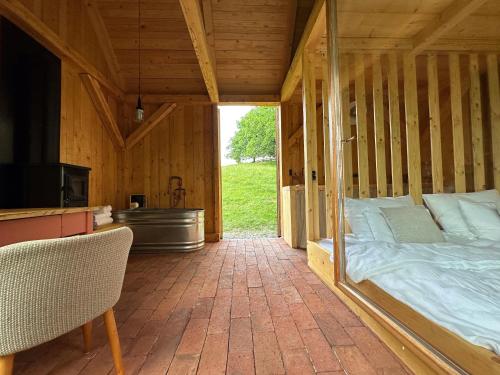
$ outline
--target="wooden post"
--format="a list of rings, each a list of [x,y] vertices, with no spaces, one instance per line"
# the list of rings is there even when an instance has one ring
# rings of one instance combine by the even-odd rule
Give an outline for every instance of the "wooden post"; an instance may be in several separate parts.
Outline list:
[[[383,98],[384,93],[383,88],[381,60],[380,56],[374,56],[372,68],[373,92],[374,121],[375,131],[376,168],[377,184],[377,197],[387,197],[387,182],[385,138],[385,122]]]
[[[214,197],[215,201],[214,204],[215,208],[214,213],[214,231],[217,235],[218,239],[222,238],[223,233],[222,228],[222,208],[221,185],[221,169],[220,146],[220,112],[217,105],[213,105],[212,108],[213,114],[212,118],[213,124],[213,143],[214,159],[213,163],[214,173]]]
[[[500,92],[498,66],[498,59],[496,54],[490,54],[487,56],[488,76],[489,100],[491,123],[491,131],[493,159],[494,183],[496,189],[500,191],[500,149],[498,146],[500,143]]]
[[[390,133],[391,155],[392,194],[395,197],[403,195],[402,161],[401,146],[400,112],[398,78],[398,72],[397,55],[394,53],[389,54],[388,80],[389,102]]]
[[[333,279],[336,284],[345,278],[345,267],[343,254],[344,232],[344,216],[343,211],[342,186],[343,161],[341,155],[342,149],[343,117],[344,115],[342,103],[345,93],[345,87],[341,86],[341,82],[339,60],[339,53],[337,39],[337,0],[326,0],[327,51],[329,90],[329,102],[330,114],[329,118],[330,126],[332,178],[332,205],[334,220],[332,224],[334,249]]]
[[[332,238],[332,223],[334,218],[332,211],[332,190],[331,171],[332,167],[331,163],[330,146],[329,110],[328,91],[329,93],[328,84],[329,84],[328,77],[328,68],[327,61],[323,59],[322,66],[322,98],[323,120],[324,157],[325,179],[325,197],[326,219],[326,232],[327,238]]]
[[[435,193],[439,193],[443,192],[443,173],[442,158],[441,135],[440,106],[437,59],[436,55],[433,54],[428,56],[427,63],[428,93],[429,112],[430,124],[431,152],[433,192]]]
[[[470,84],[471,84],[470,91],[471,130],[472,143],[473,159],[474,187],[475,191],[485,190],[486,186],[485,179],[484,150],[483,135],[483,123],[482,108],[479,67],[479,60],[477,54],[471,54],[469,58]]]
[[[341,93],[341,127],[342,131],[341,136],[344,141],[342,149],[343,151],[343,169],[344,193],[346,197],[353,197],[353,188],[352,143],[350,140],[352,135],[351,133],[350,104],[350,95],[349,86],[350,82],[349,69],[349,55],[344,55],[340,57],[340,64],[339,81]]]
[[[366,198],[370,197],[369,168],[367,130],[367,112],[366,99],[365,76],[365,68],[364,55],[360,54],[355,54],[355,87],[356,109],[357,142],[358,164],[358,178],[359,198]]]
[[[313,54],[309,51],[305,49],[303,57],[303,80],[302,87],[304,127],[305,184],[306,218],[306,233],[308,241],[313,241],[320,238],[319,223],[319,199],[318,176],[317,145],[316,103],[316,90],[315,73],[313,59]]]
[[[451,53],[449,57],[450,83],[451,109],[452,113],[453,143],[454,166],[455,186],[455,192],[461,193],[466,192],[466,184],[464,152],[464,132],[462,108],[462,101],[461,78],[459,59],[459,55],[456,53]]]
[[[421,168],[420,145],[420,140],[417,91],[416,70],[416,64],[415,57],[412,53],[404,55],[404,87],[405,101],[407,148],[408,170],[408,181],[410,194],[417,204],[422,204],[422,187]]]

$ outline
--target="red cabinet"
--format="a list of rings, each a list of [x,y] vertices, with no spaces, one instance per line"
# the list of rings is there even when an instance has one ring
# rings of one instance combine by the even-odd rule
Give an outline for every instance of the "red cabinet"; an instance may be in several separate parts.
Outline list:
[[[26,241],[64,237],[80,234],[88,234],[93,232],[93,224],[92,211],[72,212],[65,212],[63,209],[59,214],[58,210],[53,210],[49,213],[39,210],[40,216],[0,220],[0,247],[14,243]]]

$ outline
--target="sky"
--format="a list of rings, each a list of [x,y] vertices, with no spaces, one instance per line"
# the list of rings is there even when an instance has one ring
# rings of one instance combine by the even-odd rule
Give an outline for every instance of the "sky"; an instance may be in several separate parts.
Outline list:
[[[237,122],[246,114],[252,109],[256,107],[252,106],[219,106],[220,112],[220,131],[221,153],[221,165],[226,165],[235,164],[234,160],[226,158],[227,147],[231,139],[235,133],[237,129]]]

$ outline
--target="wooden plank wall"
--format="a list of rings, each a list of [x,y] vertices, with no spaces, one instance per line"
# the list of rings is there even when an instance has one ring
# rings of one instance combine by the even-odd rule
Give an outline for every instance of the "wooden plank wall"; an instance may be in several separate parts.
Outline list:
[[[183,185],[186,190],[186,208],[205,208],[205,231],[208,239],[213,240],[219,234],[215,228],[215,172],[214,165],[216,152],[214,140],[217,126],[214,115],[215,107],[208,105],[179,105],[168,117],[163,120],[139,142],[126,152],[125,173],[125,196],[132,194],[146,194],[148,201],[148,206],[154,208],[171,208],[168,186],[170,176],[180,176],[183,180]],[[128,105],[124,111],[124,131],[128,134],[137,126],[132,120],[135,105]],[[146,117],[157,109],[155,105],[144,105]]]
[[[109,71],[106,61],[99,47],[99,42],[89,17],[85,0],[19,0],[22,4],[36,16],[55,33],[68,45],[75,50],[107,77],[112,76]]]
[[[280,109],[280,145],[282,166],[281,171],[281,182],[283,186],[304,185],[304,176],[303,172],[304,164],[303,121],[303,114],[302,103],[300,99],[293,98],[290,102],[282,103]],[[318,151],[318,179],[319,185],[324,185],[325,178],[323,138],[324,139],[323,131],[318,131],[317,137]],[[320,80],[316,82],[318,88],[317,97],[317,121],[319,129],[322,129],[323,119],[323,113],[321,101],[322,95],[320,90],[322,84]],[[289,173],[292,169],[293,179]]]
[[[122,174],[123,151],[114,147],[110,136],[104,127],[81,80],[78,70],[70,64],[62,62],[61,99],[61,127],[60,150],[60,162],[72,164],[91,168],[89,187],[89,206],[112,204],[115,209],[125,208]],[[111,95],[107,95],[109,105],[117,119],[119,111],[119,103]]]
[[[345,120],[350,109],[355,108],[357,113],[356,120],[343,123],[343,139],[347,139],[351,134],[356,136],[356,140],[344,146],[346,196],[365,197],[411,194],[417,202],[421,201],[421,193],[477,191],[500,186],[500,155],[497,151],[500,131],[500,93],[497,55],[447,53],[415,56],[394,54],[372,55],[352,53],[341,56],[342,106]]]

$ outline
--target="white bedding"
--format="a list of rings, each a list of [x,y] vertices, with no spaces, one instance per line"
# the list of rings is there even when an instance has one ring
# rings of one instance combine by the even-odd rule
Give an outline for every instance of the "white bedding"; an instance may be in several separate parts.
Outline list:
[[[484,347],[500,355],[500,243],[486,240],[477,240],[467,243],[402,244],[372,241],[360,241],[347,235],[346,242],[347,273],[354,282],[369,280],[400,301],[405,303],[424,316],[455,333],[471,343]]]

